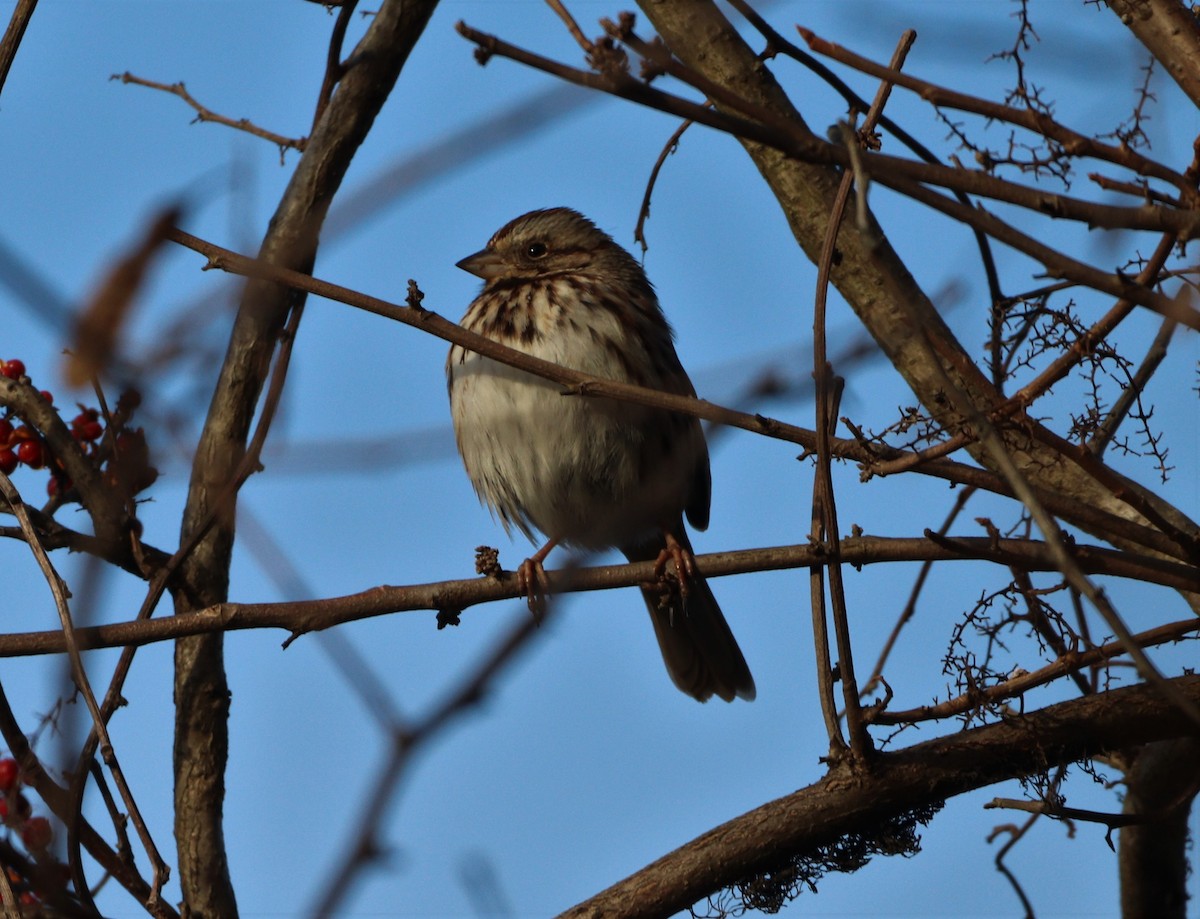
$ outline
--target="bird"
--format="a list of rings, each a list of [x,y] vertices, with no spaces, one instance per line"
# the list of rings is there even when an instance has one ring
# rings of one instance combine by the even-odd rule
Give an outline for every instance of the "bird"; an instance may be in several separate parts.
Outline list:
[[[698,531],[708,528],[712,477],[702,426],[694,416],[612,399],[566,394],[562,386],[453,344],[447,357],[446,375],[457,446],[475,491],[511,536],[514,527],[536,544],[539,531],[546,542],[517,569],[518,583],[536,613],[547,591],[544,560],[557,544],[595,552],[615,547],[630,561],[655,561],[656,581],[640,586],[668,674],[678,689],[703,703],[714,695],[726,701],[755,699],[755,682],[723,613],[695,561],[684,518]],[[675,350],[674,335],[640,262],[589,219],[571,208],[557,207],[526,212],[498,229],[484,248],[456,263],[484,283],[461,320],[461,326],[511,348],[586,374],[679,395],[696,395]]]

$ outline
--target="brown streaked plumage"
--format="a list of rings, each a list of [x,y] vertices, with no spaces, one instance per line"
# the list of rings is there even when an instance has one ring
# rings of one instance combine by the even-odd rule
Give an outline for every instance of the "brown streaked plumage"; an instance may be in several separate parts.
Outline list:
[[[515,527],[533,540],[536,529],[549,540],[518,572],[534,606],[544,583],[543,559],[557,543],[592,549],[617,548],[631,560],[673,561],[680,580],[673,588],[665,581],[642,588],[669,675],[681,690],[703,702],[712,697],[754,699],[754,679],[707,583],[695,567],[683,517],[699,530],[708,527],[711,484],[707,448],[696,418],[611,400],[563,396],[561,387],[454,345],[447,356],[447,379],[458,448],[476,491],[508,529]],[[462,326],[527,353],[585,373],[678,394],[695,394],[675,351],[672,333],[642,268],[632,256],[583,216],[565,207],[525,213],[500,229],[483,250],[460,261],[458,266],[484,279],[484,288],[463,317]]]

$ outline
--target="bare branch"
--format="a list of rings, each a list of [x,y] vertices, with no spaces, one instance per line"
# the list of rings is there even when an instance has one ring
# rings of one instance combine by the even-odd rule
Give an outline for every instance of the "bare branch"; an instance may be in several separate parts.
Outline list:
[[[883,711],[873,718],[873,724],[906,724],[957,716],[981,708],[991,706],[1009,699],[1019,698],[1029,690],[1057,680],[1064,676],[1107,662],[1125,653],[1126,642],[1114,641],[1085,651],[1068,653],[1050,664],[1035,671],[1021,674],[995,686],[977,687],[973,691],[936,704],[900,711]],[[1180,640],[1200,630],[1200,620],[1190,619],[1164,625],[1131,636],[1131,641],[1141,647],[1151,647]]]
[[[784,868],[791,860],[847,834],[869,834],[885,820],[965,792],[1042,770],[1047,764],[1067,763],[1109,750],[1190,732],[1190,722],[1151,687],[1135,686],[1056,705],[997,724],[951,735],[878,757],[869,782],[860,782],[838,770],[811,786],[767,804],[710,831],[586,901],[562,913],[562,919],[656,917],[685,910],[701,898],[762,873]],[[1171,682],[1195,704],[1200,702],[1200,677],[1187,675]]]
[[[248,119],[233,119],[214,112],[202,105],[187,91],[184,83],[165,84],[136,76],[128,72],[114,74],[109,78],[123,83],[143,86],[175,95],[184,100],[197,114],[194,120],[198,122],[210,122],[225,125],[266,140],[278,146],[282,152],[287,149],[294,149],[302,152],[307,146],[308,138],[290,138],[259,127]]]
[[[246,286],[196,453],[181,530],[181,545],[197,530],[207,530],[180,567],[174,596],[177,614],[225,600],[234,536],[234,508],[218,504],[246,452],[246,437],[280,336],[291,313],[303,304],[303,297],[271,283],[256,281]],[[263,260],[292,269],[309,269],[315,257],[320,226],[352,160],[399,75],[437,2],[384,0],[351,57],[355,63],[344,76],[308,142],[259,250]],[[219,635],[199,635],[176,643],[175,820],[182,894],[192,912],[212,916],[236,915],[237,907],[225,853],[222,808],[227,750],[229,693]],[[216,510],[216,524],[208,524]]]
[[[935,106],[962,110],[993,120],[1012,124],[1038,135],[1052,139],[1074,156],[1093,158],[1117,164],[1138,174],[1162,180],[1176,187],[1187,201],[1196,197],[1195,185],[1184,176],[1124,146],[1106,144],[1061,125],[1046,114],[1033,109],[998,104],[939,86],[875,63],[839,45],[825,41],[810,30],[799,28],[800,33],[814,50],[879,79],[888,79],[897,85],[911,90]]]
[[[134,646],[187,636],[245,629],[282,628],[296,636],[356,620],[406,611],[438,611],[441,625],[453,624],[458,614],[472,605],[523,597],[514,577],[507,573],[503,579],[476,578],[394,587],[377,587],[358,593],[330,599],[264,603],[219,602],[200,610],[154,620],[140,620],[76,629],[76,640],[81,650],[103,647]],[[1047,545],[1036,541],[938,537],[928,531],[925,538],[844,537],[839,550],[842,563],[858,566],[894,562],[985,560],[1030,571],[1056,571],[1057,567]],[[1139,580],[1183,591],[1200,583],[1200,569],[1152,557],[1093,546],[1075,545],[1071,549],[1075,563],[1085,572]],[[826,565],[828,551],[822,546],[803,544],[697,555],[698,566],[707,579],[744,573]],[[656,579],[652,562],[564,569],[548,572],[551,594],[600,590],[639,585]],[[64,652],[67,648],[60,630],[0,635],[0,658]]]
[[[92,727],[99,737],[105,763],[114,778],[125,806],[128,810],[153,870],[153,884],[150,896],[151,908],[159,901],[170,872],[151,836],[126,780],[106,728],[106,719],[101,711],[84,667],[68,603],[68,591],[43,548],[18,492],[6,474],[0,473],[0,493],[15,514],[27,538],[28,544],[49,586],[62,626],[62,633],[71,667],[72,680],[84,699],[92,719]],[[84,878],[77,877],[77,888],[85,895],[88,888]],[[68,824],[75,825],[78,818],[72,817]]]

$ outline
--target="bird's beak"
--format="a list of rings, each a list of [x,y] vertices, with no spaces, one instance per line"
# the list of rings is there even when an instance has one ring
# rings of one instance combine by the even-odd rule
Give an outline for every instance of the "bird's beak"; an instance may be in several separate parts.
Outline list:
[[[505,266],[503,259],[490,249],[484,249],[457,262],[457,267],[487,281],[498,276],[503,272]]]

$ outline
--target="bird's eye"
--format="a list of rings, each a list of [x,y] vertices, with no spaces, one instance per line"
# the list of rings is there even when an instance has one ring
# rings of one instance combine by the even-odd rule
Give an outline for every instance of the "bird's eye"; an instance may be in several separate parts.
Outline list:
[[[537,260],[542,258],[547,254],[548,250],[547,246],[542,243],[538,242],[527,245],[526,254],[529,258]]]

